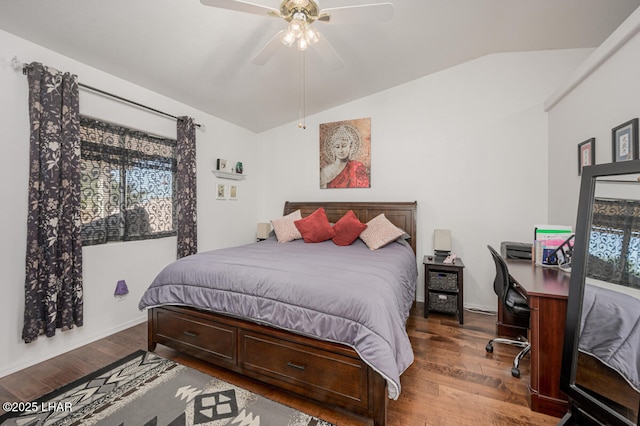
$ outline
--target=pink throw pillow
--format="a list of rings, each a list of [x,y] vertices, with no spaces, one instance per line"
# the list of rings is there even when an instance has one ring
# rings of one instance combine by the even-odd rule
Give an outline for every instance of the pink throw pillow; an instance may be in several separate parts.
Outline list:
[[[294,221],[301,219],[301,213],[299,209],[289,214],[280,218],[271,220],[278,242],[284,243],[287,242],[302,238],[299,231],[294,224]]]
[[[367,229],[360,234],[360,237],[371,250],[376,250],[394,241],[405,233],[386,218],[384,214],[381,214],[367,222]]]

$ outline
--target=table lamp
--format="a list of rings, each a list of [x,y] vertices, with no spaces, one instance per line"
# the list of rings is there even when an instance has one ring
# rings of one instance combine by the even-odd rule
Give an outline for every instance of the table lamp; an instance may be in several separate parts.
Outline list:
[[[434,254],[438,257],[445,257],[451,254],[451,230],[447,229],[434,229]]]
[[[261,240],[268,239],[271,231],[271,224],[269,223],[258,223],[257,226],[257,239]]]

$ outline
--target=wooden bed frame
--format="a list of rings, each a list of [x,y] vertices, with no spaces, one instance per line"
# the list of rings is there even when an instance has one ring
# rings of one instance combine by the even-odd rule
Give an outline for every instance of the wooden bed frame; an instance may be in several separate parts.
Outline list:
[[[609,402],[606,403],[627,418],[633,419],[637,422],[640,415],[640,394],[634,388],[630,386],[619,372],[603,363],[596,357],[580,351],[578,353],[578,364],[580,367],[576,369],[576,383],[585,388],[595,390]]]
[[[148,309],[148,349],[153,352],[157,344],[162,344],[216,365],[322,403],[339,407],[372,419],[375,426],[385,426],[388,400],[386,380],[364,362],[353,349],[345,345],[320,340],[220,314],[179,306],[162,306]],[[300,209],[303,217],[323,206],[330,222],[335,222],[351,209],[361,221],[365,223],[382,212],[393,223],[407,232],[410,236],[409,243],[416,252],[416,202],[285,202],[284,215]]]

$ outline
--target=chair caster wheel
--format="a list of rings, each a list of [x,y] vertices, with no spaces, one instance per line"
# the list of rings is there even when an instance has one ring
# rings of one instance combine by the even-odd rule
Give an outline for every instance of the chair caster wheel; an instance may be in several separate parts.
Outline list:
[[[491,353],[493,352],[493,346],[491,344],[487,344],[486,349],[485,347],[486,351],[486,352]]]
[[[520,376],[520,372],[518,368],[513,367],[511,370],[511,373],[513,377],[519,378]]]

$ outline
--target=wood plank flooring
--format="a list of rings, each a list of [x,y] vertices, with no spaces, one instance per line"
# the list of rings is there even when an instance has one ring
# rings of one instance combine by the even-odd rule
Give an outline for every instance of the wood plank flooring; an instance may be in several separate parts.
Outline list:
[[[423,307],[421,303],[413,309],[407,328],[415,354],[415,361],[402,376],[402,393],[397,401],[389,401],[388,426],[475,425],[555,425],[560,419],[533,412],[528,408],[527,393],[530,372],[528,356],[521,364],[521,379],[512,378],[510,371],[512,361],[518,349],[505,345],[496,345],[493,355],[485,353],[485,345],[495,332],[495,316],[465,311],[465,324],[461,327],[455,316],[432,313],[427,320],[422,317]],[[145,323],[126,330],[13,374],[0,378],[0,401],[29,401],[111,363],[138,349],[146,349],[147,328]],[[371,424],[367,420],[305,400],[214,367],[165,347],[159,344],[155,353],[207,373],[341,426],[349,425],[362,426]]]

